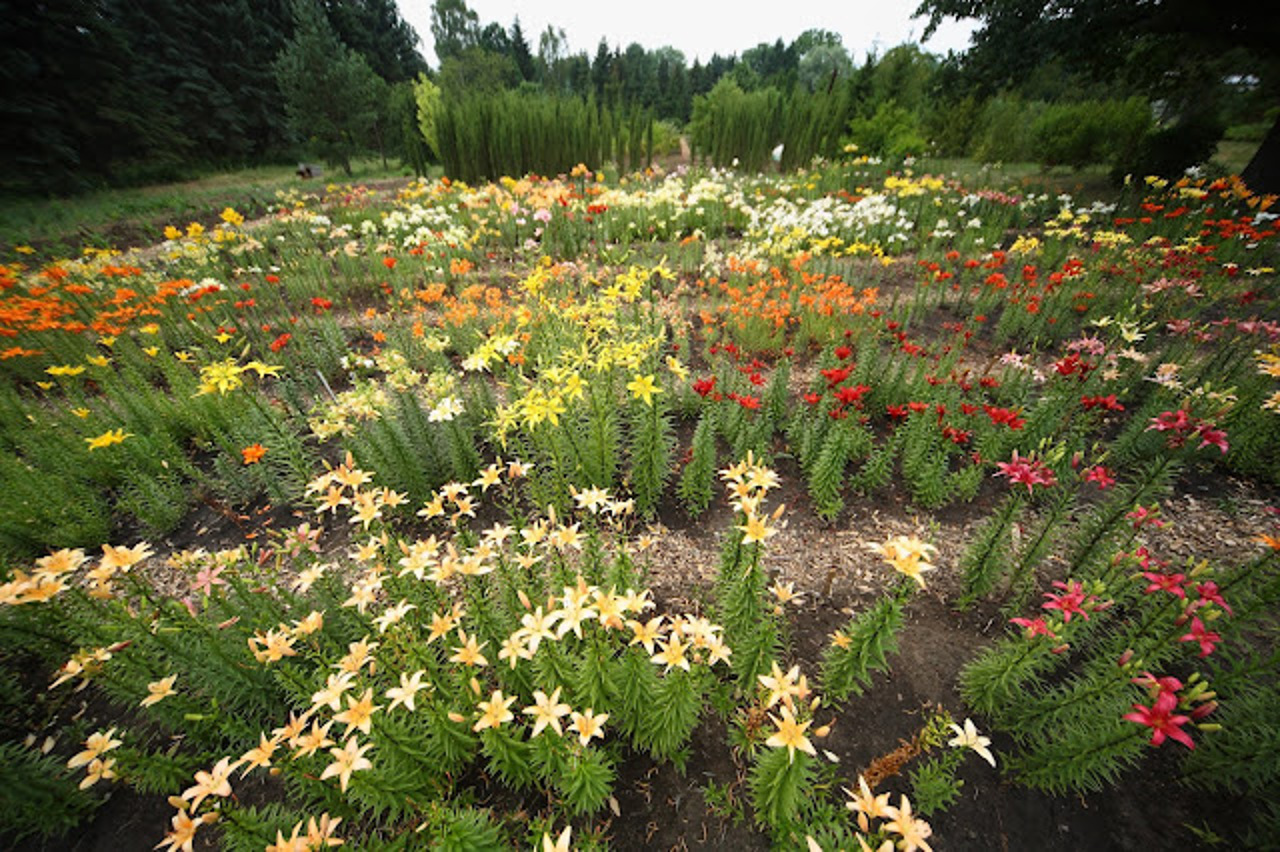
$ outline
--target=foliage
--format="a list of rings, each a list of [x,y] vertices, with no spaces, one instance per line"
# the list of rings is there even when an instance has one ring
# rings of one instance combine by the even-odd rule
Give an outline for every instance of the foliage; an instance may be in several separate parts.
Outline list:
[[[378,95],[377,83],[379,79],[362,56],[340,42],[315,5],[296,0],[293,7],[295,34],[276,59],[274,70],[283,99],[289,128],[294,135],[314,150],[331,165],[339,166],[350,175],[352,156],[368,143],[362,136],[374,122]]]

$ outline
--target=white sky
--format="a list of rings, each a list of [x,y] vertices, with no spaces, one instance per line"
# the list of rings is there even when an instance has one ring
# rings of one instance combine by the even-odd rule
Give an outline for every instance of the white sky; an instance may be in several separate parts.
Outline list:
[[[721,0],[600,0],[591,3],[572,0],[468,0],[467,6],[477,13],[482,25],[495,22],[508,29],[517,14],[532,51],[537,54],[537,37],[550,23],[565,30],[571,52],[586,51],[592,58],[602,36],[614,47],[623,48],[634,41],[651,50],[668,44],[682,51],[690,65],[696,57],[704,62],[714,53],[726,56],[781,37],[786,44],[808,28],[822,28],[840,33],[855,62],[861,62],[871,48],[881,53],[903,42],[918,41],[928,20],[911,18],[918,0],[794,0],[725,2]],[[430,28],[432,0],[398,0],[401,14],[415,29],[421,39],[420,49],[430,65],[438,67]],[[923,46],[937,54],[965,50],[976,21],[948,21]]]

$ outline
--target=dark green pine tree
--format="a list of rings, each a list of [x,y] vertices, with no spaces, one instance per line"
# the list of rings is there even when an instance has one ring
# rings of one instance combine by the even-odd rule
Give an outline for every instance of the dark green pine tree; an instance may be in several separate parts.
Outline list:
[[[331,165],[340,167],[349,175],[351,157],[367,145],[366,131],[376,124],[378,115],[377,91],[380,81],[363,57],[341,42],[318,6],[308,0],[294,0],[295,35],[281,52],[275,63],[276,78],[283,96],[288,126],[297,139],[315,151]]]
[[[536,77],[536,66],[530,46],[524,34],[518,17],[515,18],[508,34],[510,54],[516,65],[523,80],[532,82]]]

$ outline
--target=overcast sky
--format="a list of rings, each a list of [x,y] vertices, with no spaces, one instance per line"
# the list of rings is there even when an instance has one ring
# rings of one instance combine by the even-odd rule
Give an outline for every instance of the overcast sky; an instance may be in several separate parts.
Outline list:
[[[537,53],[537,36],[551,23],[565,31],[571,52],[585,51],[593,57],[602,36],[614,47],[624,48],[633,41],[651,50],[668,44],[682,51],[690,65],[696,57],[704,62],[713,54],[739,53],[760,43],[783,39],[787,44],[806,29],[821,28],[839,32],[857,63],[873,48],[882,55],[887,49],[907,41],[918,41],[928,21],[910,18],[918,0],[794,0],[725,2],[721,0],[661,0],[577,2],[573,0],[468,0],[468,6],[478,14],[481,24],[497,22],[507,29],[517,15],[532,49]],[[438,65],[430,28],[432,0],[398,0],[401,13],[420,35],[422,54],[434,68]],[[947,21],[923,47],[934,53],[965,50],[974,23]]]

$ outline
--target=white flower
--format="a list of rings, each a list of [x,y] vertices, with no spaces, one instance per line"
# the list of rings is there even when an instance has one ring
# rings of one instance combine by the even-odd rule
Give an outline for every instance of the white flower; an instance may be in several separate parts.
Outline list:
[[[971,719],[966,718],[963,728],[953,722],[949,725],[958,736],[948,741],[948,745],[955,748],[970,748],[994,767],[996,762],[994,756],[987,747],[991,742],[989,738],[980,735]]]

